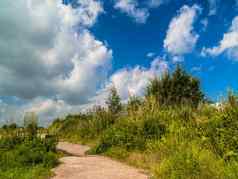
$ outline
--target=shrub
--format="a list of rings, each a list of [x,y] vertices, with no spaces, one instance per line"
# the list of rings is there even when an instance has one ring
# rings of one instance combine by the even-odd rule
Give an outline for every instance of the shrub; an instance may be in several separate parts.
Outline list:
[[[56,141],[52,139],[40,139],[36,137],[32,138],[26,137],[26,138],[18,136],[4,136],[4,138],[0,139],[0,178],[8,179],[13,178],[25,179],[34,178],[40,178],[40,176],[48,176],[50,172],[50,168],[55,166],[57,163],[57,154],[55,153],[55,149]]]
[[[165,125],[160,122],[159,118],[156,118],[152,116],[148,116],[144,118],[134,119],[133,117],[129,118],[123,118],[119,119],[117,123],[103,133],[102,137],[100,140],[96,150],[97,153],[101,153],[107,151],[109,148],[114,147],[119,147],[124,148],[130,151],[131,150],[144,150],[146,145],[147,140],[158,140],[165,132]]]
[[[146,90],[146,96],[155,96],[160,105],[179,105],[188,104],[197,107],[200,102],[204,101],[204,96],[200,88],[200,84],[199,80],[186,73],[180,66],[177,66],[174,72],[170,75],[169,73],[165,73],[160,79],[156,78],[152,80],[151,81]]]
[[[203,125],[203,131],[205,131],[205,136],[208,138],[212,145],[215,152],[225,159],[229,159],[234,158],[238,159],[238,107],[226,107],[224,110],[216,115],[212,116],[208,122]]]
[[[165,134],[166,126],[163,124],[161,122],[158,118],[159,117],[149,117],[151,118],[146,118],[143,122],[143,136],[147,139],[155,139],[153,140],[158,139],[156,140],[160,139],[163,134]]]

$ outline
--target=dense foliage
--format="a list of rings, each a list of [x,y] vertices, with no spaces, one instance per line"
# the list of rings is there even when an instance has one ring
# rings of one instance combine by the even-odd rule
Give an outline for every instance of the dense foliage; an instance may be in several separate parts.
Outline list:
[[[148,97],[153,96],[158,100],[156,101],[162,105],[181,105],[188,104],[193,106],[197,106],[198,104],[204,100],[204,96],[200,89],[200,84],[199,80],[193,77],[188,74],[179,66],[178,65],[174,72],[170,75],[169,73],[165,73],[161,78],[162,79],[156,78],[152,80],[147,88],[146,95]]]
[[[37,125],[34,123],[30,123],[24,128],[20,128],[15,125],[17,124],[5,125],[0,131],[0,179],[31,179],[44,178],[50,175],[50,169],[57,164],[57,156],[55,148],[57,141],[55,137],[49,136],[43,137],[37,134]]]
[[[113,103],[109,103],[109,109],[98,107],[86,114],[72,115],[63,120],[58,120],[54,122],[50,128],[51,132],[59,134],[61,138],[78,142],[82,142],[92,144],[93,148],[90,152],[94,153],[107,155],[129,163],[149,170],[153,178],[164,179],[238,179],[238,99],[233,95],[229,95],[228,100],[223,102],[218,106],[213,105],[206,102],[200,88],[199,81],[188,74],[179,67],[178,67],[172,75],[167,74],[161,79],[156,78],[149,84],[145,98],[131,97],[127,104],[120,109],[122,111],[117,115],[113,115]],[[115,105],[120,104],[117,97]]]

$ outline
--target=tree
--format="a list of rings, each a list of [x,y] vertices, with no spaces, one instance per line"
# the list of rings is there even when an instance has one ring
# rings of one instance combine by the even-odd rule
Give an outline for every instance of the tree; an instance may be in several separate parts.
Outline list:
[[[33,112],[27,112],[26,114],[25,112],[24,121],[24,127],[28,134],[30,138],[33,138],[37,136],[37,131],[38,127],[37,122],[38,124],[38,119],[35,113]]]
[[[157,98],[155,99],[159,99],[159,94],[161,93],[160,88],[161,90],[160,84],[161,86],[160,79],[156,77],[155,78],[151,80],[149,85],[147,86],[146,91],[146,96],[145,94],[146,97],[153,96]]]
[[[197,79],[186,73],[186,71],[181,68],[182,67],[178,65],[175,70],[171,75],[169,73],[165,73],[160,79],[158,78],[153,79],[147,87],[146,96],[154,96],[161,105],[174,105],[189,104],[195,106],[197,106],[200,102],[204,100],[204,96],[200,88],[200,81]]]
[[[173,101],[178,104],[182,104],[187,103],[191,105],[197,106],[198,104],[204,100],[204,95],[201,90],[200,87],[200,81],[196,78],[190,75],[184,70],[182,68],[179,64],[176,68],[176,69],[172,75],[171,79],[172,81],[172,101]]]
[[[110,93],[108,98],[106,102],[107,106],[108,104],[108,109],[111,113],[116,114],[121,111],[122,107],[120,96],[119,96],[115,87],[114,86],[110,89]]]
[[[172,82],[171,77],[168,72],[167,72],[163,74],[161,78],[159,78],[157,77],[151,80],[149,85],[147,87],[146,93],[146,97],[152,96],[161,104],[165,105],[170,103],[171,101],[171,92]]]
[[[13,130],[17,128],[18,127],[16,123],[13,123],[9,125],[8,128]]]

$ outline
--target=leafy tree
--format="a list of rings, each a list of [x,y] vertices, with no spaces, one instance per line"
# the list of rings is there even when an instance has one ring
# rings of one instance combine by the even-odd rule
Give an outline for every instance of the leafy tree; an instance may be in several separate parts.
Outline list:
[[[121,111],[122,107],[120,96],[119,96],[115,87],[112,87],[110,91],[109,97],[108,98],[106,102],[106,103],[108,106],[109,111],[114,114],[115,114]]]
[[[155,78],[151,80],[149,85],[147,86],[146,93],[146,97],[153,96],[157,98],[158,99],[159,99],[160,89],[161,87],[160,86],[161,82],[160,84],[160,79],[156,77],[157,78]]]
[[[157,77],[150,81],[150,83],[147,87],[146,96],[153,96],[157,99],[160,104],[168,104],[170,102],[171,98],[171,91],[172,83],[170,75],[166,71],[160,79]]]
[[[188,103],[193,105],[197,106],[199,102],[203,101],[204,97],[203,93],[201,92],[200,85],[200,81],[196,78],[195,78],[188,74],[178,65],[176,68],[176,69],[172,75],[171,79],[172,81],[172,88],[171,86],[172,93],[172,101],[173,101],[178,104]]]
[[[8,128],[11,129],[16,129],[18,127],[16,123],[13,123],[9,125]]]
[[[146,96],[155,96],[158,102],[162,105],[179,105],[187,103],[191,105],[196,106],[202,101],[204,100],[204,96],[200,89],[200,84],[199,80],[186,73],[182,68],[178,65],[173,73],[174,74],[165,73],[160,79],[158,78],[153,79],[147,87]]]

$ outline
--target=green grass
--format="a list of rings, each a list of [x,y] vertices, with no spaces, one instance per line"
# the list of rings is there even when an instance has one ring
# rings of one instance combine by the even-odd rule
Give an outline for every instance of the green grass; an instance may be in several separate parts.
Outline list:
[[[106,155],[134,166],[146,169],[154,178],[159,179],[234,179],[238,179],[238,106],[232,106],[228,103],[224,104],[223,110],[219,110],[208,104],[202,104],[196,108],[186,106],[162,107],[152,101],[146,101],[135,111],[128,111],[115,116],[106,113],[106,109],[101,116],[94,111],[85,116],[71,116],[64,120],[55,122],[51,127],[52,131],[56,132],[67,140],[73,140],[79,142],[90,143],[93,148],[89,153]]]
[[[12,169],[10,168],[6,170],[1,172],[0,174],[0,178],[3,179],[37,179],[45,179],[50,178],[51,175],[52,177],[51,169],[46,167],[42,165],[36,165],[38,166],[30,167],[26,167],[12,168]]]
[[[49,178],[52,174],[51,169],[57,165],[59,156],[55,149],[56,142],[55,138],[49,138],[41,139],[35,136],[33,138],[29,138],[29,136],[22,137],[17,135],[17,131],[15,131],[19,129],[10,130],[4,131],[3,136],[0,140],[0,179],[45,179]]]

